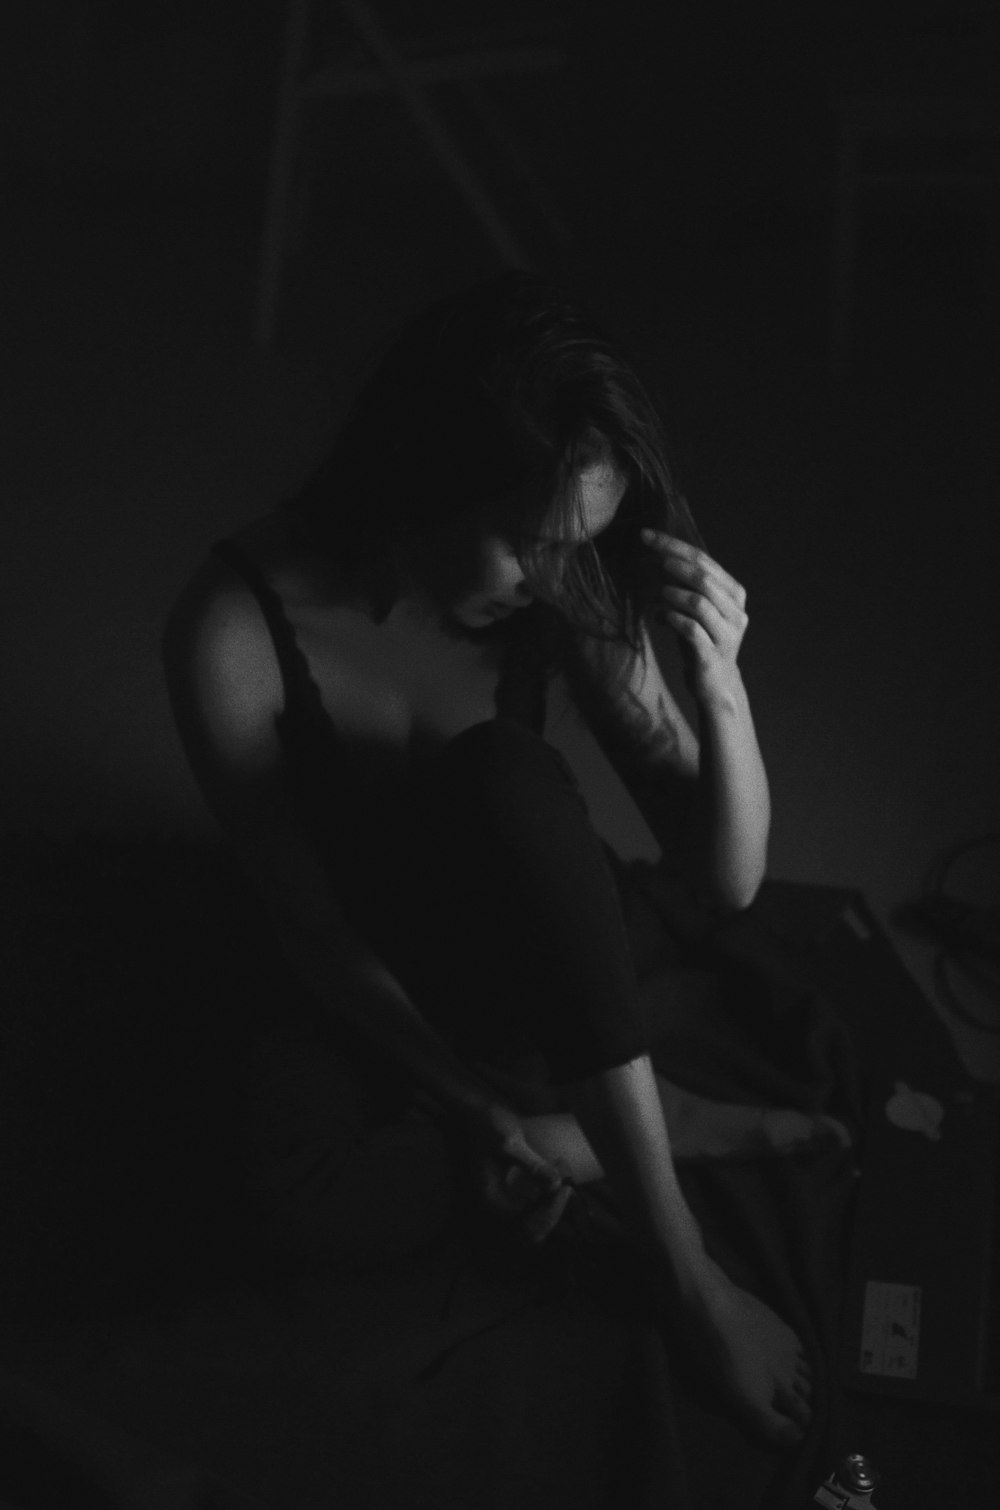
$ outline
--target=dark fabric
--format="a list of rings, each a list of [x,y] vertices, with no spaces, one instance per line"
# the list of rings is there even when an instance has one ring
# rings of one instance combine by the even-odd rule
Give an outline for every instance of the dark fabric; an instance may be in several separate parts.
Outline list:
[[[730,1276],[770,1303],[800,1333],[815,1371],[817,1417],[801,1450],[775,1453],[751,1441],[658,1332],[657,1298],[605,1185],[579,1191],[553,1240],[519,1258],[453,1232],[455,1262],[436,1301],[400,1350],[375,1351],[362,1382],[337,1382],[345,1406],[322,1417],[357,1479],[337,1479],[336,1496],[346,1507],[502,1505],[572,1510],[714,1510],[721,1505],[793,1510],[807,1501],[838,1450],[864,1448],[845,1421],[834,1372],[844,1239],[854,1183],[851,1154],[835,1151],[792,1159],[681,1167],[681,1181],[713,1255]],[[563,760],[519,721],[501,718],[465,732],[386,812],[370,843],[358,842],[342,878],[357,907],[455,1039],[506,1064],[527,1042],[543,1046],[558,1073],[574,1075],[649,1043],[659,1068],[679,1083],[721,1099],[773,1101],[859,1114],[850,1045],[816,974],[801,970],[758,910],[721,927],[666,890],[657,874],[631,870],[616,879]],[[144,1070],[103,1149],[128,1141],[136,1165],[129,1190],[158,1214],[149,1236],[169,1245],[171,1278],[201,1258],[209,1210],[233,1163],[208,1155],[213,1130],[237,1143],[229,1112],[257,1128],[262,1183],[270,1185],[275,1223],[297,1224],[313,1265],[325,1252],[333,1276],[339,1255],[369,1266],[374,1300],[396,1261],[405,1275],[449,1228],[448,1154],[434,1126],[366,1081],[259,937],[260,915],[248,905],[241,928],[213,930],[204,882],[186,886],[184,920],[163,930],[170,909],[134,889],[110,904],[62,868],[72,922],[81,896],[105,923],[84,930],[89,952],[104,937],[106,960],[93,960],[92,1001],[106,1006],[109,959],[119,966],[123,935],[135,956],[109,1046],[96,1039],[97,1018],[75,1020],[75,1037],[101,1072],[100,1097],[88,1077],[84,1105],[107,1112],[122,1075],[120,1049],[153,960],[163,1001],[161,1037],[142,1028]],[[172,1116],[165,1126],[172,1156],[183,1139],[206,1197],[191,1239],[177,1243],[176,1181],[156,1186],[133,1133],[153,1118],[155,1077]],[[662,936],[660,968],[638,973],[620,896],[624,887]],[[294,767],[303,799],[325,768],[314,709],[296,725],[313,766]],[[111,1276],[144,1274],[133,1242],[117,1264],[100,1270],[109,1293]],[[245,1010],[255,995],[282,1002],[285,1019],[262,1032],[268,1014]],[[86,1197],[71,1247],[78,1270],[81,1232],[94,1233],[94,1200]],[[244,1227],[218,1248],[218,1271],[229,1273]],[[77,1053],[67,1055],[64,1089],[83,1092]],[[234,1062],[255,1067],[235,1099],[221,1088],[241,1079]],[[362,1416],[366,1431],[341,1440],[337,1428]],[[51,1191],[38,1194],[39,1222],[51,1222]],[[113,1179],[115,1212],[121,1212],[121,1179]],[[302,675],[288,646],[288,678]],[[82,1166],[79,1118],[72,1142]]]
[[[365,1076],[305,1011],[261,1037],[247,1005],[255,988],[294,1001],[295,988],[264,945],[261,917],[224,849],[94,839],[8,844],[5,858],[8,1002],[3,1070],[6,1317],[45,1336],[3,1360],[50,1385],[218,1473],[278,1510],[333,1494],[345,1510],[516,1504],[524,1510],[716,1510],[720,1505],[792,1510],[807,1502],[839,1452],[872,1446],[845,1409],[834,1373],[844,1248],[855,1181],[850,1153],[734,1164],[681,1165],[681,1182],[717,1261],[801,1331],[817,1378],[817,1420],[801,1450],[776,1453],[752,1443],[658,1336],[652,1296],[605,1188],[579,1195],[554,1240],[520,1260],[487,1256],[453,1227],[437,1238],[430,1231],[447,1164],[433,1128],[370,1101]],[[623,867],[630,924],[640,902],[648,935],[661,907],[665,966],[640,982],[658,1063],[675,1079],[735,1100],[776,1099],[852,1112],[858,1075],[827,988],[831,961],[792,946],[775,926],[789,906],[767,886],[750,913],[722,929],[673,905],[654,871]],[[214,1137],[232,1138],[225,1084],[244,1038],[254,1042],[261,1133],[276,1180],[274,1220],[296,1223],[311,1256],[294,1303],[262,1296],[243,1327],[232,1320],[232,1292],[258,1284],[249,1258],[257,1227],[236,1226],[227,1185],[233,1166],[213,1151]],[[84,1368],[68,1327],[94,1310],[140,1315],[122,1350]],[[892,981],[868,987],[855,965],[844,992],[875,1023]],[[208,1335],[203,1359],[187,1324],[168,1320],[192,1296]],[[362,1281],[344,1282],[330,1252],[370,1264]],[[233,1337],[231,1373],[219,1352],[217,1328]],[[269,1363],[245,1377],[261,1335]]]
[[[617,889],[574,776],[560,753],[517,723],[499,719],[470,728],[448,744],[430,772],[414,783],[408,805],[394,814],[393,828],[377,851],[353,855],[338,880],[347,911],[408,989],[418,1006],[467,1056],[502,1064],[537,1049],[545,1056],[553,1082],[566,1083],[636,1058],[647,1047],[635,973]]]
[[[839,1455],[868,1445],[854,1408],[839,1386],[836,1371],[847,1240],[857,1179],[853,1153],[836,1148],[782,1159],[679,1164],[680,1181],[713,1257],[731,1278],[771,1305],[801,1336],[814,1375],[814,1421],[801,1448],[778,1452],[751,1440],[720,1400],[705,1390],[687,1357],[674,1354],[658,1332],[656,1287],[627,1237],[614,1195],[604,1183],[579,1189],[559,1229],[543,1248],[521,1255],[472,1243],[449,1297],[448,1307],[475,1312],[477,1288],[485,1274],[524,1299],[503,1319],[432,1358],[418,1376],[398,1381],[387,1393],[387,1428],[394,1451],[377,1478],[387,1504],[500,1505],[512,1497],[525,1506],[706,1510],[724,1505],[791,1510],[806,1504]],[[858,1131],[861,1113],[860,1078],[847,1033],[816,970],[803,971],[753,908],[730,937],[705,919],[697,966],[683,961],[643,981],[657,1066],[672,1078],[725,1100],[789,1104],[838,1112]],[[704,963],[714,946],[715,969]],[[472,1453],[456,1444],[473,1440]]]
[[[504,1061],[541,1049],[555,1082],[567,1082],[635,1058],[645,1047],[637,987],[617,891],[576,780],[564,759],[532,727],[508,713],[466,731],[405,781],[369,791],[356,770],[348,772],[320,695],[278,596],[249,556],[230,542],[218,542],[213,552],[244,577],[265,615],[283,678],[284,705],[276,724],[284,751],[288,789],[305,832],[325,860],[341,903],[357,927],[393,970],[426,1017],[473,1058]],[[502,708],[517,706],[509,665],[497,693]]]

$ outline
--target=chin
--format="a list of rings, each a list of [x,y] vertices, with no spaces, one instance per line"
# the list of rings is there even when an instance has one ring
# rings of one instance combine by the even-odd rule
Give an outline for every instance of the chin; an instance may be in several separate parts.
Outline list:
[[[487,639],[493,636],[506,621],[508,614],[497,614],[486,605],[480,606],[466,604],[447,609],[442,618],[442,622],[449,635],[469,639]]]

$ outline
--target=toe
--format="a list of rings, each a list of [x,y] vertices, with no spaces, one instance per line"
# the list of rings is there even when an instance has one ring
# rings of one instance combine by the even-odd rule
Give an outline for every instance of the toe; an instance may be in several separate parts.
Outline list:
[[[777,1411],[792,1422],[803,1433],[812,1421],[813,1412],[808,1403],[794,1387],[781,1387],[775,1391],[774,1404]]]
[[[766,1436],[774,1445],[790,1447],[799,1445],[803,1441],[808,1423],[802,1424],[795,1420],[791,1412],[775,1409],[759,1422]]]
[[[833,1139],[847,1150],[853,1146],[853,1140],[849,1131],[845,1124],[838,1119],[827,1114],[821,1114],[815,1119],[824,1139]]]

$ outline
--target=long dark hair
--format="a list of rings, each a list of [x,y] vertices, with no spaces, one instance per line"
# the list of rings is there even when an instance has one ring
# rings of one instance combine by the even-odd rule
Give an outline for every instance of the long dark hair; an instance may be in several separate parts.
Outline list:
[[[670,477],[659,416],[640,380],[596,321],[574,298],[541,277],[510,270],[433,304],[403,329],[353,403],[327,461],[289,505],[295,513],[299,538],[316,550],[332,552],[351,570],[427,548],[427,541],[444,543],[472,509],[510,499],[505,527],[533,592],[565,621],[598,636],[639,645],[640,621],[651,592],[647,558],[638,545],[638,531],[648,525],[692,541],[699,539],[688,509]],[[595,539],[554,552],[542,546],[542,530],[572,539],[580,505],[575,480],[581,468],[607,457],[626,476],[627,490],[613,523]]]

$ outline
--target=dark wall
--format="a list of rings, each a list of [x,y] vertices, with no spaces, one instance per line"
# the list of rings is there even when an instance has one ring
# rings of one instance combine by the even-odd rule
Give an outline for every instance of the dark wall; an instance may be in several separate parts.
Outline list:
[[[184,0],[153,0],[134,6],[119,0],[20,0],[5,8],[5,43],[0,64],[6,121],[2,151],[10,172],[44,184],[83,178],[109,179],[232,172],[267,139],[269,101],[283,17],[281,4],[238,5],[234,0],[210,0],[203,5]]]
[[[995,484],[985,390],[997,216],[981,206],[876,214],[858,303],[859,369],[843,396],[832,393],[825,368],[837,92],[917,82],[974,94],[996,64],[995,7],[944,3],[608,4],[573,4],[569,65],[559,76],[498,85],[497,101],[576,236],[572,251],[538,240],[543,259],[566,267],[623,333],[664,402],[680,469],[716,551],[754,587],[755,621],[745,655],[779,792],[776,844],[780,864],[856,877],[870,822],[844,818],[838,771],[871,786],[865,812],[881,813],[903,763],[915,802],[958,759],[967,791],[982,781],[988,755],[961,733],[976,699],[951,672],[953,653],[922,609],[943,568],[929,541],[943,506],[968,568],[949,564],[968,616],[975,608],[957,578],[985,558],[980,511]],[[209,540],[269,505],[308,471],[369,352],[398,320],[445,284],[492,270],[496,258],[416,134],[384,101],[329,115],[317,153],[305,233],[276,348],[265,357],[250,342],[267,152],[285,6],[280,3],[26,0],[6,7],[1,66],[7,412],[4,677],[12,711],[3,753],[7,815],[61,827],[89,821],[134,825],[202,822],[165,708],[157,651],[162,615]],[[458,0],[379,0],[386,19],[469,20]],[[880,856],[913,852],[904,813]],[[948,699],[941,719],[925,712],[928,682]],[[872,603],[868,628],[844,604]],[[959,821],[942,800],[941,826]]]

